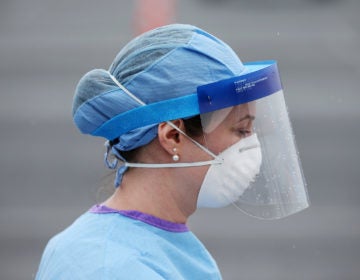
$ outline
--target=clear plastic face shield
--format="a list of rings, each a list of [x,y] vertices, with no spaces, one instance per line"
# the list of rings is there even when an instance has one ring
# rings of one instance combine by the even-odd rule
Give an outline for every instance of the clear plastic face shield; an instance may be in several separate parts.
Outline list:
[[[202,145],[192,139],[170,122],[167,123],[185,135],[197,146],[213,158],[207,161],[181,162],[167,163],[136,163],[124,162],[124,167],[156,168],[210,166],[200,189],[197,207],[222,207],[233,204],[247,214],[262,219],[276,219],[285,217],[309,207],[309,202],[306,187],[292,129],[290,123],[276,63],[272,60],[263,62],[246,64],[246,73],[240,76],[205,85],[199,86],[196,94],[184,97],[183,104],[189,101],[189,106],[183,106],[187,112],[188,116],[200,114],[205,143]],[[145,113],[150,111],[149,118],[135,118],[138,126],[139,121],[145,122],[141,125],[162,122],[163,111],[167,109],[167,116],[173,114],[170,119],[178,119],[181,109],[170,112],[171,104],[178,104],[179,99],[159,103],[160,108],[154,109],[157,104],[147,105],[136,97],[119,83],[110,75],[116,84],[127,94],[144,107],[138,108],[136,113],[143,109]],[[116,119],[110,121],[106,129],[112,132],[116,126]],[[149,119],[154,116],[154,120]]]
[[[203,207],[212,207],[225,206],[231,203],[249,215],[264,219],[276,219],[288,216],[309,207],[308,196],[300,162],[278,74],[276,64],[271,64],[254,73],[236,78],[204,86],[200,91],[204,111],[210,110],[201,115],[203,130],[210,146],[217,146],[211,139],[219,139],[219,145],[226,148],[217,155],[224,160],[223,164],[211,166],[205,178],[199,197],[198,206]],[[209,108],[224,108],[214,111]],[[234,104],[230,107],[224,107],[228,104]]]

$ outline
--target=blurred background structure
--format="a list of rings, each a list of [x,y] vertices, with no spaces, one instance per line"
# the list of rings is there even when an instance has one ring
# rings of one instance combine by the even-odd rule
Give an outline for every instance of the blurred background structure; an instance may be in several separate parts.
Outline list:
[[[190,219],[190,227],[205,244],[218,262],[224,279],[283,280],[356,280],[360,279],[360,96],[357,83],[360,77],[360,16],[360,0],[179,0],[167,11],[173,15],[159,19],[194,24],[214,34],[230,44],[243,61],[274,59],[278,62],[312,204],[308,210],[285,219],[271,222],[255,220],[230,207],[216,210],[200,210]],[[0,256],[0,279],[9,280],[33,279],[42,253],[49,238],[70,224],[76,217],[101,200],[99,193],[104,175],[108,172],[103,165],[103,140],[80,135],[72,123],[71,106],[74,89],[81,76],[92,68],[107,68],[119,50],[138,32],[144,29],[139,24],[140,1],[115,0],[103,1],[54,1],[36,0],[32,1],[9,0],[0,2]]]

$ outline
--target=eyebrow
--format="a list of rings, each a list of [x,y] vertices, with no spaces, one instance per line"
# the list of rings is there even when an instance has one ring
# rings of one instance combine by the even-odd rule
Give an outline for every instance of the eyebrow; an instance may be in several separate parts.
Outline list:
[[[254,115],[250,115],[248,114],[246,115],[237,122],[240,122],[246,119],[255,120],[255,116]]]

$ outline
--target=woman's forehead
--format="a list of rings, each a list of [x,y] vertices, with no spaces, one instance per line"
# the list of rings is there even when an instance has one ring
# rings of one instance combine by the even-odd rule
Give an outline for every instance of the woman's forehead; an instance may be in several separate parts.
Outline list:
[[[224,121],[233,121],[238,122],[244,119],[245,118],[249,118],[254,119],[256,112],[256,105],[255,101],[247,103],[238,105],[233,107],[233,108],[225,119]]]

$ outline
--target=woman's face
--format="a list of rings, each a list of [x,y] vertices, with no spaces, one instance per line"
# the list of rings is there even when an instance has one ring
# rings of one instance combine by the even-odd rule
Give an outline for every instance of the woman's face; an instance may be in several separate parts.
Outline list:
[[[217,155],[232,145],[244,138],[250,136],[253,132],[253,124],[255,117],[255,102],[248,103],[236,106],[229,110],[224,110],[225,115],[217,115],[222,120],[218,123],[216,119],[210,121],[212,127],[210,131],[205,128],[208,132],[193,139],[213,153]],[[194,186],[198,186],[198,191],[199,191],[207,171],[210,167],[210,165],[207,165],[194,168],[182,168],[178,169],[181,178],[186,178],[189,183],[190,189]],[[213,160],[213,156],[201,149],[190,141],[187,144],[187,148],[184,149],[180,155],[183,162],[197,162]],[[216,122],[216,126],[212,125]]]
[[[250,136],[253,132],[253,124],[255,117],[255,102],[249,102],[251,103],[242,104],[234,107],[229,111],[225,112],[227,115],[224,120],[209,132],[205,134],[203,144],[211,151],[217,155],[230,146],[244,138]]]

